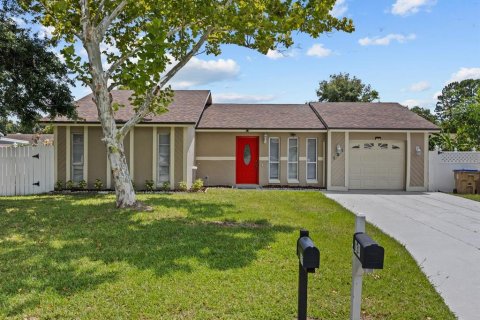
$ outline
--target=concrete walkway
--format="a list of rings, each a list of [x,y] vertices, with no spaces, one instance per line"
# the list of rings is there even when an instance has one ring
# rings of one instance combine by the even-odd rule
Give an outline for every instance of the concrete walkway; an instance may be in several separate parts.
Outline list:
[[[473,320],[480,319],[480,203],[451,195],[440,193],[419,193],[363,191],[359,192],[325,192],[326,196],[338,202],[350,211],[366,215],[367,221],[377,226],[403,244],[416,260],[453,312],[461,319]]]

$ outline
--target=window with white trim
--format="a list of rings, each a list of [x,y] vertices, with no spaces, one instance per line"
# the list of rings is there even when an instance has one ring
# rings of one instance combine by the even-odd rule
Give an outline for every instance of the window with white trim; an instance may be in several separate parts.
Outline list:
[[[279,182],[280,178],[280,139],[275,137],[271,137],[270,139],[269,137],[269,180],[275,182]]]
[[[157,180],[157,184],[159,185],[170,181],[170,133],[160,133],[158,140],[158,163]]]
[[[287,170],[287,174],[288,180],[297,181],[298,181],[298,138],[294,137],[296,138],[288,138],[288,155]]]
[[[84,135],[80,133],[72,133],[71,138],[71,180],[76,183],[80,182],[80,181],[84,180]]]
[[[306,169],[307,181],[317,181],[317,139],[315,138],[307,138],[306,157]]]

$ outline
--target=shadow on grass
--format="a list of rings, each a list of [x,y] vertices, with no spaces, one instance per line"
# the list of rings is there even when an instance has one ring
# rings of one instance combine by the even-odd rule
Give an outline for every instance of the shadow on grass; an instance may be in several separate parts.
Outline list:
[[[0,307],[8,316],[15,316],[39,304],[39,293],[52,290],[58,295],[67,296],[86,290],[90,290],[103,283],[117,281],[122,264],[143,270],[152,270],[158,277],[173,272],[194,272],[191,259],[211,269],[224,270],[245,267],[256,259],[258,251],[270,245],[277,233],[291,232],[293,228],[286,226],[271,226],[267,220],[249,221],[238,221],[226,220],[225,213],[237,211],[234,205],[204,201],[177,199],[170,195],[149,197],[146,202],[156,208],[155,212],[145,213],[112,209],[112,199],[101,196],[88,197],[76,196],[61,196],[21,199],[0,199],[0,292]],[[168,212],[175,210],[185,212],[184,216],[169,217]]]

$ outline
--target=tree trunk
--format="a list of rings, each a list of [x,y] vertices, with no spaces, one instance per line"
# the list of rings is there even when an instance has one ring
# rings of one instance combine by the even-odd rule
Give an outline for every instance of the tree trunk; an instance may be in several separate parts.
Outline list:
[[[89,13],[86,0],[83,1],[82,8],[82,39],[83,45],[87,52],[91,79],[89,84],[93,93],[93,99],[97,107],[98,115],[102,126],[103,136],[103,141],[106,145],[107,149],[107,154],[111,169],[116,195],[116,204],[117,208],[121,208],[138,207],[124,152],[123,139],[126,133],[122,136],[117,128],[112,107],[112,98],[108,88],[108,76],[104,70],[102,62],[102,53],[100,49],[100,45],[102,41],[102,35],[98,34],[96,29],[89,22]]]
[[[108,157],[110,162],[112,175],[115,189],[116,197],[116,204],[117,208],[121,208],[136,207],[137,205],[135,193],[132,182],[130,176],[127,164],[123,146],[123,142],[119,141],[116,146],[109,146]]]

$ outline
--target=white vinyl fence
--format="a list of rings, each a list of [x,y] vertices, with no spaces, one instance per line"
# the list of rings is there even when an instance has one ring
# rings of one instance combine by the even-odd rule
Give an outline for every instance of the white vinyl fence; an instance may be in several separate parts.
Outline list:
[[[6,147],[0,148],[0,196],[7,196],[37,194],[48,192],[54,190],[54,146],[20,146],[18,147]]]
[[[453,170],[467,169],[470,170],[480,170],[480,152],[445,152],[429,151],[429,191],[433,191],[452,192],[455,187],[454,175]]]

